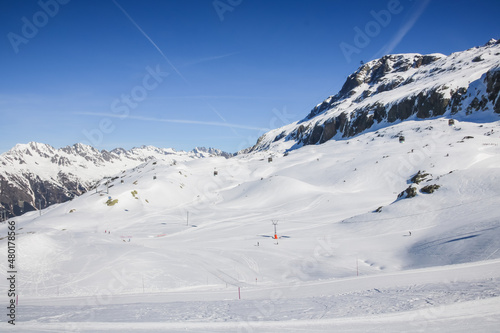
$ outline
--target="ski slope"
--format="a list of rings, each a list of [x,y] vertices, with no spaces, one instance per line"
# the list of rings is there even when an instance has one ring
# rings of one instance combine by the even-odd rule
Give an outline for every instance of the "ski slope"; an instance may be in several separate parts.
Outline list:
[[[447,119],[412,120],[351,138],[285,152],[292,143],[280,142],[270,151],[239,155],[230,159],[215,157],[178,162],[150,161],[116,175],[112,183],[67,202],[16,218],[17,236],[19,302],[16,329],[25,332],[165,331],[174,332],[290,332],[443,331],[466,332],[473,328],[483,332],[497,332],[500,322],[500,181],[500,129],[497,115],[484,114],[449,127]],[[0,241],[0,270],[6,271],[6,239]],[[397,196],[411,185],[415,187],[417,195],[411,199]],[[418,184],[412,184],[411,178],[419,171],[428,175]],[[427,185],[440,185],[434,193],[426,194],[420,190]],[[0,238],[7,234],[6,224],[0,226]],[[274,238],[273,220],[277,222],[278,240]],[[106,205],[107,200],[118,200],[113,206]],[[5,318],[1,318],[0,327],[6,327]],[[401,135],[405,135],[405,143],[398,143]]]

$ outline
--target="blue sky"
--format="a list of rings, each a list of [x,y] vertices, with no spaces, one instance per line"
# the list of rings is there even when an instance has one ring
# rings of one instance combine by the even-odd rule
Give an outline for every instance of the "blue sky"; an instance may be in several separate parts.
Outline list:
[[[190,150],[196,146],[209,146],[232,152],[251,146],[268,129],[275,128],[303,118],[317,104],[340,89],[346,77],[358,68],[361,61],[368,61],[387,53],[450,53],[485,44],[490,38],[500,38],[500,1],[443,1],[433,0],[335,1],[187,0],[183,1],[79,0],[2,0],[0,15],[0,134],[0,152],[5,152],[17,143],[36,141],[50,144],[56,148],[83,142],[100,149],[127,148],[144,145]]]

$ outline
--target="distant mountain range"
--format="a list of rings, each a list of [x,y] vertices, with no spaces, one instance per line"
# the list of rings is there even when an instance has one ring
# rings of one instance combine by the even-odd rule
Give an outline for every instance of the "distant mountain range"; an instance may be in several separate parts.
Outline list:
[[[8,216],[20,215],[25,212],[40,208],[44,208],[52,204],[67,201],[93,188],[99,180],[148,161],[156,159],[173,163],[194,159],[215,156],[229,157],[233,155],[217,149],[200,147],[196,148],[189,152],[178,151],[150,146],[144,146],[127,150],[120,148],[109,151],[104,150],[100,151],[90,146],[82,144],[77,144],[58,149],[46,144],[34,142],[26,144],[18,144],[7,152],[0,155],[0,203],[7,212]]]
[[[271,131],[261,136],[256,144],[245,152],[269,149],[284,143],[293,143],[293,149],[306,145],[320,144],[332,139],[339,139],[352,137],[368,130],[375,130],[402,121],[413,119],[424,119],[436,117],[451,117],[465,120],[470,117],[485,117],[489,120],[498,120],[500,115],[500,40],[491,39],[487,44],[449,55],[437,54],[424,55],[416,54],[404,54],[388,55],[364,64],[355,72],[348,76],[341,90],[335,95],[329,97],[313,108],[304,119]]]
[[[304,119],[269,132],[260,137],[254,146],[238,153],[243,154],[256,151],[271,150],[283,151],[355,136],[367,131],[373,131],[405,120],[447,117],[463,120],[471,119],[493,121],[500,119],[500,41],[492,39],[485,45],[449,55],[435,54],[426,55],[414,54],[388,55],[364,64],[348,77],[340,91],[314,107]],[[0,156],[0,203],[10,216],[69,200],[93,188],[99,180],[153,159],[158,159],[172,163],[213,156],[231,157],[233,155],[213,148],[196,148],[189,152],[145,146],[128,150],[118,148],[111,151],[99,151],[91,146],[80,144],[57,149],[45,144],[32,142],[27,144],[19,144]]]

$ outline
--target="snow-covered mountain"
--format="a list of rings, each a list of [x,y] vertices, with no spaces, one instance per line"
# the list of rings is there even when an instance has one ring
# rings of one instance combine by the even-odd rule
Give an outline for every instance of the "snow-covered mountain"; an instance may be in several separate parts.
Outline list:
[[[418,54],[388,55],[365,64],[348,77],[340,92],[319,104],[302,120],[264,134],[253,147],[246,149],[242,153],[272,149],[293,149],[306,145],[323,143],[329,140],[351,137],[367,131],[373,131],[409,119],[423,119],[443,116],[458,119],[485,117],[491,120],[500,115],[500,41],[493,39],[483,46],[445,56],[441,54],[422,55]],[[147,146],[125,150],[100,151],[90,146],[79,144],[58,149],[45,144],[32,142],[27,144],[20,144],[0,156],[0,203],[12,216],[41,207],[66,201],[89,190],[101,179],[154,158],[171,161],[214,156],[232,157],[232,155],[213,148],[196,148],[190,152],[184,152]]]
[[[11,225],[0,223],[0,253],[8,254],[8,228],[16,224],[16,269],[20,271],[18,284],[20,316],[16,325],[25,332],[120,331],[286,332],[377,331],[443,332],[498,331],[500,314],[500,194],[499,43],[493,40],[485,46],[450,55],[394,55],[370,62],[349,77],[341,92],[316,107],[304,120],[265,134],[253,149],[226,160],[221,152],[200,148],[188,153],[149,147],[101,152],[82,144],[57,150],[42,144],[20,145],[1,157],[2,170],[29,183],[32,176],[57,182],[59,170],[83,177],[114,175],[98,183],[92,191],[73,178],[74,190],[87,191],[74,199],[11,219]],[[9,271],[7,258],[0,260],[0,270]],[[28,165],[39,167],[37,175],[29,175]]]
[[[256,145],[247,151],[268,149],[281,142],[288,142],[294,148],[306,145],[323,143],[331,139],[338,139],[352,137],[368,130],[373,131],[409,119],[424,119],[443,116],[464,119],[471,116],[480,117],[483,112],[489,117],[492,112],[500,117],[500,40],[491,39],[486,45],[446,56],[441,54],[422,55],[418,54],[404,54],[388,55],[365,64],[347,78],[341,90],[335,95],[329,97],[312,109],[310,113],[302,120],[271,131],[260,137]]]
[[[19,144],[7,152],[0,155],[0,203],[8,212],[9,216],[18,215],[40,207],[44,208],[51,204],[61,203],[84,193],[95,186],[102,178],[111,176],[150,160],[155,159],[165,161],[169,163],[213,156],[221,156],[228,157],[232,155],[216,149],[200,147],[188,152],[149,146],[144,146],[127,150],[120,148],[109,151],[104,150],[100,151],[90,146],[82,144],[77,144],[58,149],[46,144],[34,142],[26,144]]]

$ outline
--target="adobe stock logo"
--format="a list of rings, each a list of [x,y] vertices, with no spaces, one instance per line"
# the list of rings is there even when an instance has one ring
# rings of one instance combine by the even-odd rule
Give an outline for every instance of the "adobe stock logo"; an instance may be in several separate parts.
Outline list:
[[[61,5],[67,4],[70,0],[49,0],[45,1],[41,0],[36,3],[42,9],[34,13],[30,21],[25,15],[21,19],[23,24],[21,30],[21,35],[11,32],[6,35],[15,53],[19,53],[19,44],[26,44],[38,34],[40,28],[42,28],[48,24],[50,18],[55,17],[58,13]]]
[[[390,24],[393,15],[397,15],[403,11],[403,7],[399,0],[390,0],[387,5],[387,9],[383,9],[377,12],[373,10],[370,11],[370,15],[375,19],[366,23],[363,30],[357,26],[354,27],[355,35],[353,39],[354,45],[343,42],[339,45],[347,62],[351,62],[351,57],[354,53],[359,54],[361,50],[369,45],[372,39],[379,35],[382,29],[386,27]]]
[[[221,22],[224,21],[224,16],[226,12],[232,12],[235,8],[241,4],[243,0],[228,0],[222,1],[224,0],[214,0],[212,4]]]

